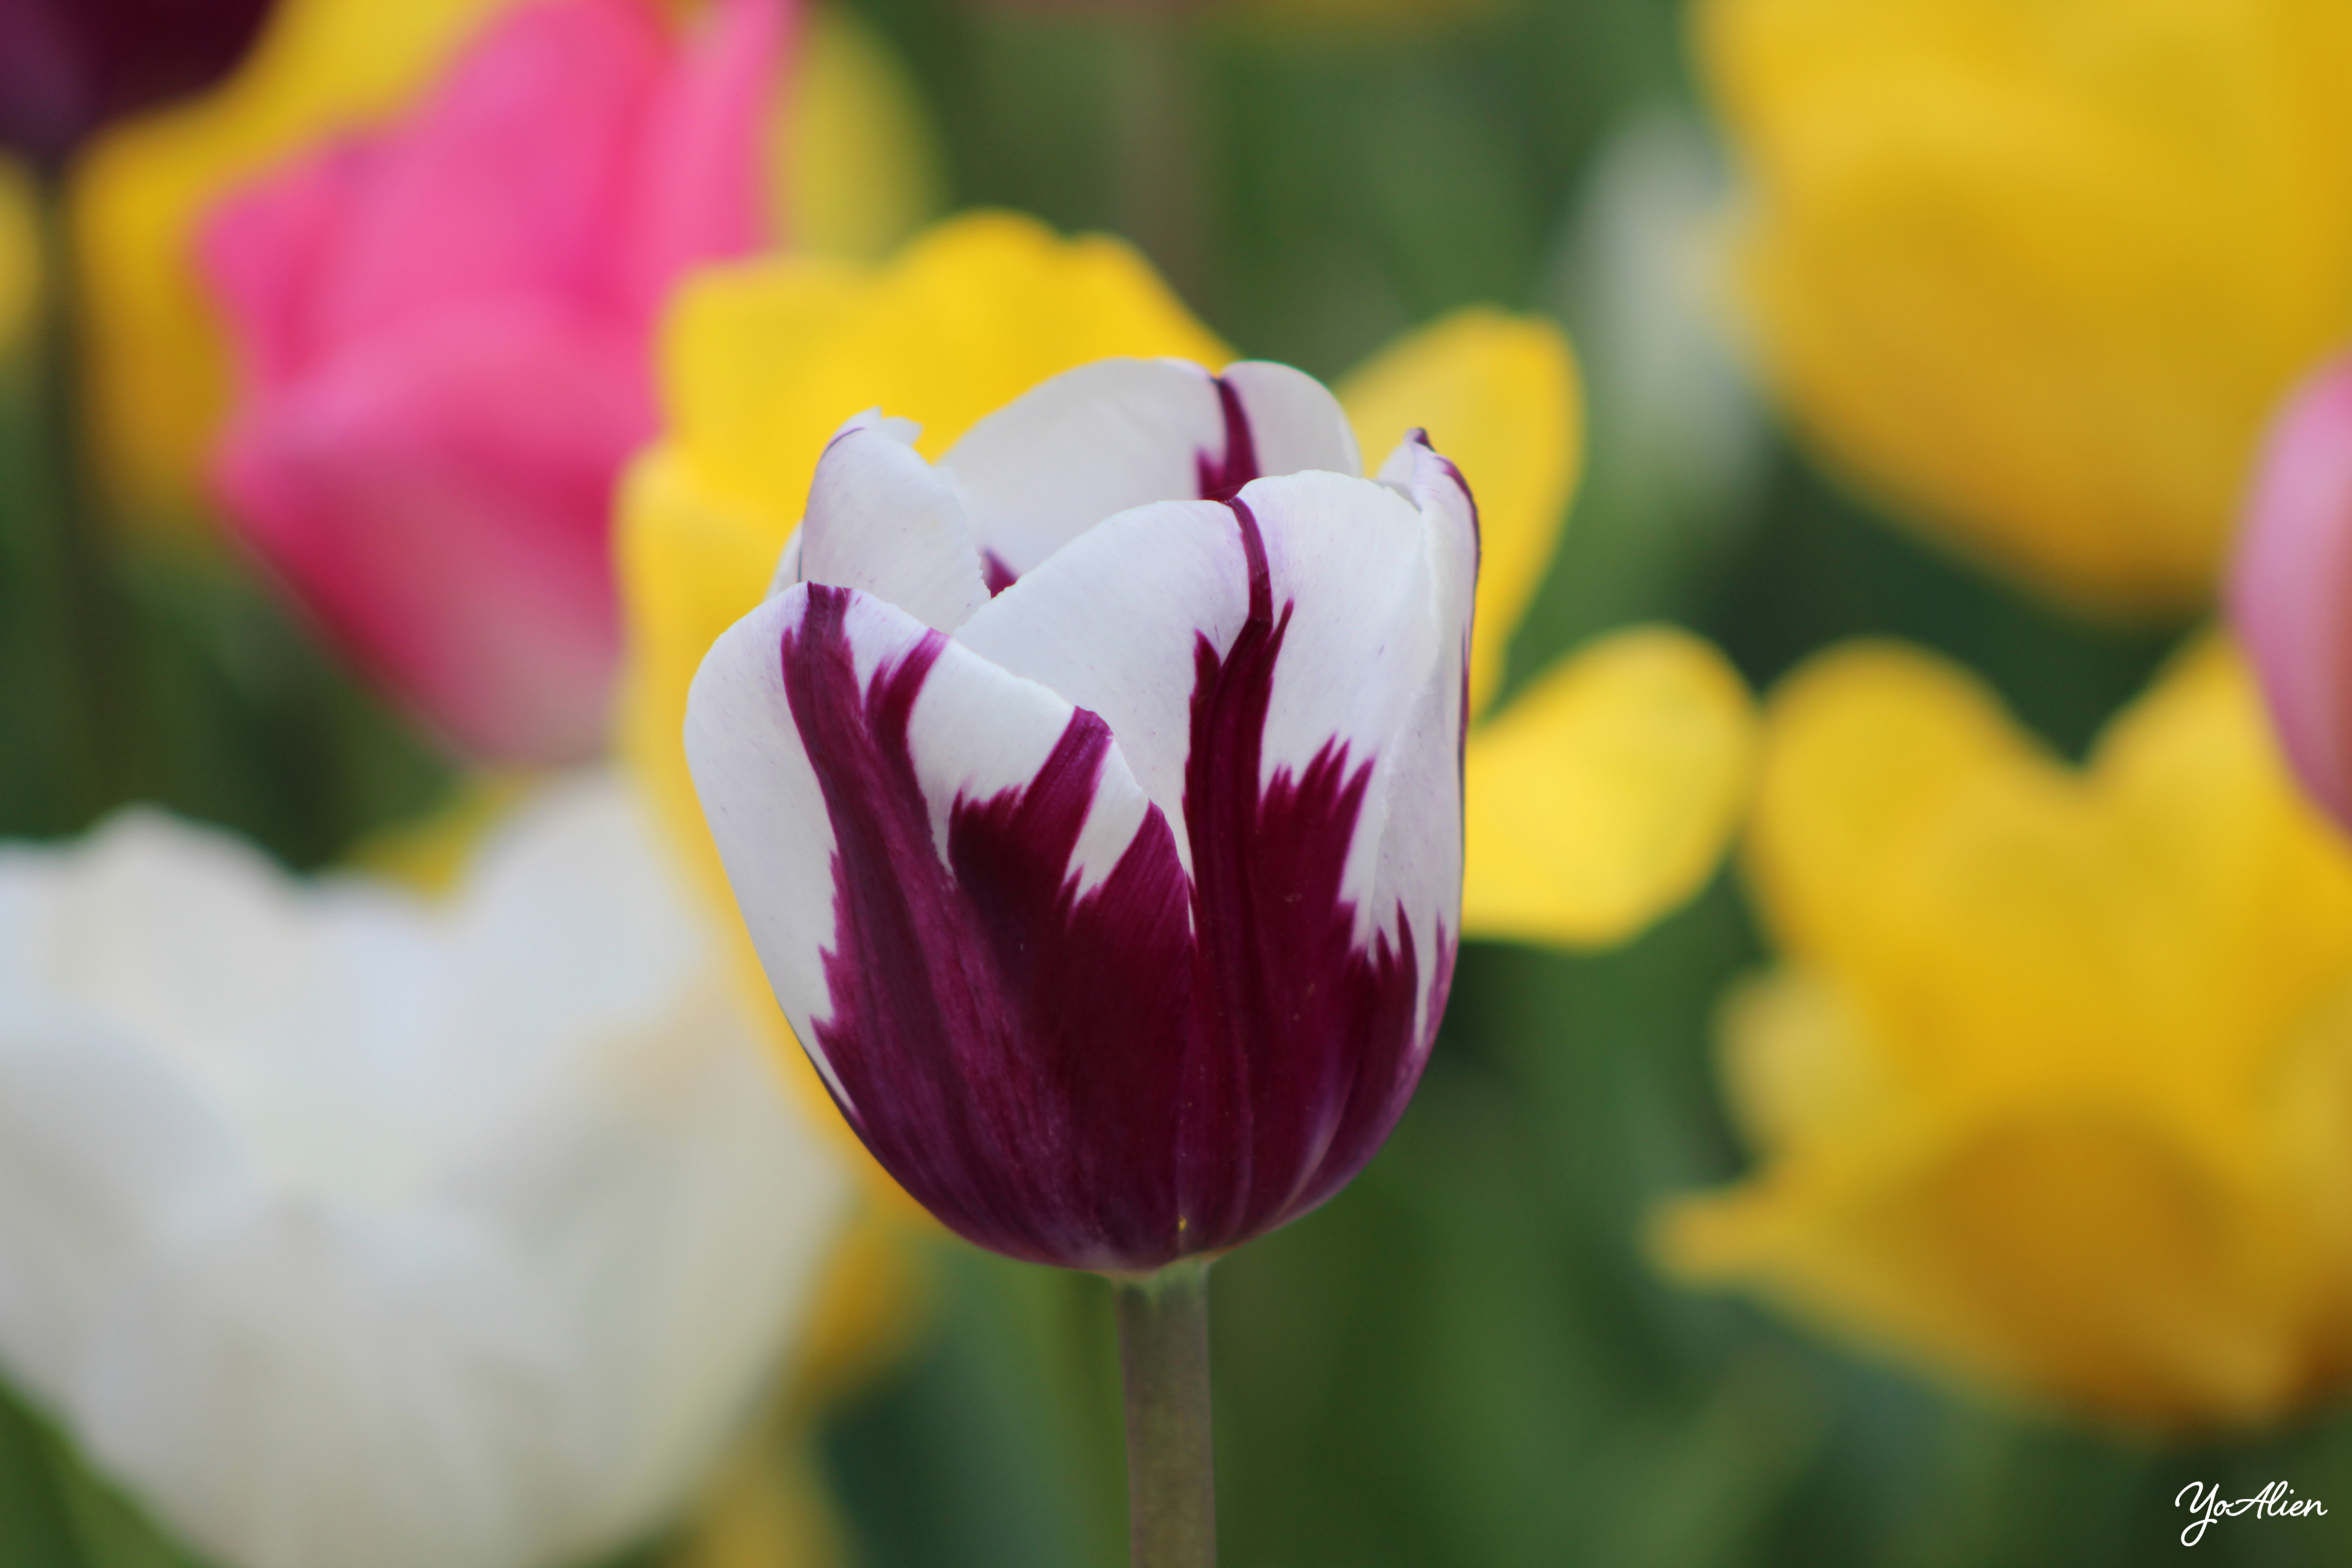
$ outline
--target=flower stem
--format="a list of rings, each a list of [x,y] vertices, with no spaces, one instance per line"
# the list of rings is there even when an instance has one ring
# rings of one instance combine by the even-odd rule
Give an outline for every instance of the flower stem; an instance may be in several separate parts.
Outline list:
[[[1130,1538],[1132,1568],[1213,1568],[1216,1556],[1208,1334],[1207,1262],[1184,1258],[1148,1277],[1116,1281],[1129,1459]]]
[[[43,679],[55,701],[45,738],[49,786],[34,815],[51,831],[79,828],[113,798],[113,741],[117,717],[110,566],[84,444],[77,257],[73,247],[63,175],[51,170],[36,182],[36,216],[40,245],[38,336],[31,345],[37,379],[31,441],[32,470],[23,497],[25,534],[10,542],[23,570],[44,585],[37,592],[19,586],[20,611],[43,622]]]
[[[1144,0],[1115,10],[1111,65],[1117,114],[1111,128],[1118,228],[1150,258],[1176,292],[1196,310],[1202,308],[1206,266],[1206,202],[1197,48],[1186,6],[1165,0]]]

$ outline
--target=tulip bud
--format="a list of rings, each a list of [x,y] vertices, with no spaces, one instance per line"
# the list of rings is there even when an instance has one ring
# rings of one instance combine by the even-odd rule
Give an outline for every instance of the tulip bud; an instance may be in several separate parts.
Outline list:
[[[43,166],[57,167],[90,133],[109,121],[202,89],[226,73],[245,55],[269,11],[269,0],[0,0],[0,141]]]
[[[1475,510],[1461,475],[1415,433],[1370,481],[1345,416],[1320,385],[1285,366],[1244,363],[1218,376],[1178,361],[1106,360],[1055,377],[980,423],[935,466],[915,453],[904,422],[856,419],[827,447],[773,595],[711,648],[689,696],[685,744],[706,814],[775,994],[849,1123],[906,1190],[961,1236],[1014,1258],[1128,1275],[1230,1249],[1331,1197],[1378,1150],[1415,1087],[1443,1011],[1459,931],[1466,658],[1478,549]]]
[[[783,0],[723,0],[695,36],[677,37],[650,0],[543,0],[500,17],[459,60],[434,96],[400,126],[324,148],[225,204],[204,237],[205,266],[235,328],[246,386],[215,458],[216,486],[241,534],[352,659],[468,756],[524,765],[581,760],[600,751],[619,642],[608,533],[612,486],[623,461],[655,428],[647,339],[668,287],[692,264],[751,251],[762,237],[760,133],[786,9]]]
[[[2256,668],[2284,750],[2305,788],[2336,820],[2352,829],[2352,357],[2337,361],[2303,386],[2286,405],[2272,431],[2242,522],[2229,593],[2229,613]]]

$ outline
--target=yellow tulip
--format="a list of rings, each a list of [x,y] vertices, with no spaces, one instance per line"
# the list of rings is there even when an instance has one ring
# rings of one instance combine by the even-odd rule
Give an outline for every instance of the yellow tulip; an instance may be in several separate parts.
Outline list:
[[[638,462],[624,487],[618,550],[630,647],[621,699],[620,749],[655,794],[718,908],[734,908],[687,771],[680,736],[690,679],[712,641],[760,602],[804,501],[818,455],[845,416],[876,405],[922,424],[919,450],[936,458],[980,417],[1054,374],[1100,357],[1171,355],[1218,367],[1235,357],[1192,318],[1130,248],[1108,237],[1064,240],[1023,217],[985,213],[942,224],[879,269],[791,258],[705,274],[682,291],[666,338],[667,436]],[[1753,720],[1745,688],[1712,647],[1681,632],[1644,627],[1605,639],[1541,675],[1469,737],[1465,933],[1597,944],[1622,939],[1690,895],[1713,868],[1745,794]],[[1469,478],[1479,501],[1484,554],[1471,671],[1475,708],[1485,708],[1498,687],[1508,637],[1549,564],[1576,468],[1579,407],[1574,367],[1565,340],[1542,322],[1475,309],[1455,314],[1388,349],[1338,388],[1365,453],[1386,454],[1412,423],[1424,427]],[[749,939],[730,918],[741,973],[813,1105],[825,1096],[772,1003]]]
[[[2112,1423],[2179,1429],[2266,1422],[2352,1381],[2352,856],[2291,786],[2236,651],[2212,640],[2186,654],[2074,770],[2039,751],[1972,679],[1936,658],[1891,645],[1857,645],[1825,653],[1776,692],[1769,710],[1746,868],[1785,962],[1736,992],[1723,1016],[1723,1076],[1759,1163],[1746,1181],[1670,1211],[1660,1236],[1665,1259],[1691,1279],[1739,1285],[1960,1380]]]
[[[126,518],[184,524],[203,511],[202,465],[231,396],[229,358],[220,325],[199,284],[189,250],[196,226],[223,195],[320,140],[383,121],[419,94],[488,16],[516,0],[280,0],[257,47],[231,79],[205,96],[111,128],[89,147],[74,171],[73,216],[83,278],[90,410],[100,474]],[[780,96],[772,160],[779,227],[803,247],[855,255],[879,254],[929,216],[938,197],[929,134],[900,66],[875,34],[844,12],[817,11],[803,37],[793,89]]]
[[[1697,13],[1699,50],[1749,185],[1742,239],[1745,294],[1766,369],[1804,433],[1864,487],[1965,550],[2080,605],[2112,610],[2179,610],[2208,597],[2261,425],[2287,388],[2352,328],[2352,10],[2330,0],[1708,0]]]
[[[0,362],[12,358],[28,340],[40,284],[40,245],[31,175],[22,163],[12,158],[0,158]]]

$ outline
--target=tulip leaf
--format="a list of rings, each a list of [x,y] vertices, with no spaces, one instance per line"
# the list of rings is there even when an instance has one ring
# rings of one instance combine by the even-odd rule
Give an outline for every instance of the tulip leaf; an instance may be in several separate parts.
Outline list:
[[[5,1385],[0,1383],[0,1568],[84,1568],[84,1560],[75,1542],[68,1511],[56,1487],[50,1458],[54,1442]]]
[[[53,1440],[53,1467],[85,1568],[205,1568],[205,1561],[176,1547],[147,1519],[142,1510],[88,1468],[63,1442]]]
[[[5,1384],[0,1384],[0,1568],[205,1568],[205,1561],[175,1546],[116,1488],[95,1474],[80,1458],[72,1443]]]

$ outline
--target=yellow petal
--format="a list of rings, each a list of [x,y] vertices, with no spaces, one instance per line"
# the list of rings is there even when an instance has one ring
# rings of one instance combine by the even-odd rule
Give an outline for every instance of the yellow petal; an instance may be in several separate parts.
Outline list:
[[[2068,769],[2031,744],[1973,679],[1928,656],[1872,646],[1835,651],[1791,679],[1773,700],[1748,858],[1754,886],[1785,949],[1836,969],[1885,1037],[1917,1070],[1954,1083],[2126,1075],[2199,1118],[2210,1094],[2242,1097],[2286,1026],[2352,963],[2352,857],[2300,800],[2279,764],[2242,665],[2219,644],[2186,657],[2109,731],[2087,770]]]
[[[1461,468],[1478,504],[1481,542],[1471,677],[1472,711],[1482,711],[1501,682],[1509,639],[1550,563],[1578,474],[1582,436],[1581,394],[1572,353],[1564,336],[1546,321],[1470,307],[1409,335],[1354,372],[1338,390],[1370,468],[1376,469],[1411,427],[1425,427],[1433,446]]]
[[[85,367],[101,473],[125,517],[186,521],[200,509],[200,465],[230,395],[226,340],[199,288],[189,251],[194,226],[220,195],[316,140],[379,119],[415,95],[501,0],[287,0],[276,7],[261,40],[234,77],[215,91],[108,131],[85,152],[75,169],[72,200],[87,332]]]
[[[2352,158],[2352,10],[2321,0],[2082,0],[2059,5],[1977,0],[1715,0],[1696,11],[1701,54],[1747,176],[1746,291],[1767,368],[1802,427],[1843,468],[1948,540],[2033,582],[2090,605],[2179,609],[2208,595],[2258,431],[2289,385],[2352,333],[2352,195],[2339,174]]]
[[[1746,799],[1754,742],[1754,718],[1746,687],[1717,652],[1698,638],[1667,628],[1638,628],[1607,637],[1565,659],[1471,735],[1466,756],[1464,933],[1594,947],[1625,938],[1690,895],[1712,873]]]
[[[1819,657],[1785,679],[1772,693],[1747,854],[1750,880],[1784,948],[1800,955],[1820,951],[1849,925],[1851,889],[1875,873],[1890,846],[1917,833],[1919,825],[1988,773],[2024,768],[2036,753],[1988,690],[1964,671],[1917,650],[1894,644],[1855,643]]]
[[[1741,980],[1727,994],[1719,1012],[1720,1070],[1727,1100],[1748,1146],[1759,1153],[1802,1152],[1881,1122],[1898,1103],[1899,1089],[1851,1007],[1826,976],[1798,965],[1782,965]]]
[[[1694,1277],[1736,1282],[1948,1373],[2115,1420],[2168,1427],[2270,1420],[2352,1379],[2352,1228],[2341,1217],[2352,1057],[2352,852],[2295,794],[2276,755],[2243,663],[2217,638],[2192,647],[2112,725],[2085,768],[2067,767],[2028,741],[1979,682],[1932,656],[1880,644],[1834,649],[1785,681],[1769,704],[1747,863],[1769,926],[1791,962],[1725,1009],[1723,1075],[1763,1163],[1746,1183],[1677,1207],[1660,1234],[1667,1261]]]
[[[620,695],[617,747],[644,784],[728,931],[743,992],[778,1044],[787,1078],[824,1122],[851,1140],[775,1005],[734,904],[686,767],[681,738],[688,687],[712,641],[762,598],[782,546],[799,519],[817,456],[843,418],[873,405],[924,422],[923,450],[935,457],[982,416],[1062,370],[1102,357],[1177,355],[1220,366],[1231,357],[1123,243],[1103,237],[1065,240],[1027,219],[986,213],[941,225],[883,268],[811,258],[777,258],[702,275],[682,289],[665,336],[664,375],[669,436],[632,468],[620,501],[617,551],[629,648]],[[894,1194],[898,1189],[867,1163],[871,1179]]]
[[[670,437],[698,481],[773,521],[778,543],[799,515],[822,444],[847,416],[875,405],[923,424],[922,451],[935,458],[982,416],[1045,378],[1089,360],[1118,354],[1176,355],[1219,366],[1231,357],[1124,243],[1098,236],[1066,241],[1028,218],[986,212],[950,221],[927,233],[887,267],[871,270],[803,258],[767,261],[705,273],[682,289],[666,334],[662,365]]]
[[[786,97],[771,129],[770,166],[778,184],[774,197],[778,230],[795,251],[859,260],[880,260],[939,213],[943,202],[942,178],[935,137],[915,85],[887,39],[852,10],[831,5],[817,8],[805,26]]]
[[[2233,1426],[2276,1418],[2339,1378],[2352,1335],[2332,1321],[2335,1286],[2315,1257],[2306,1211],[2273,1190],[2236,1183],[2161,1127],[2103,1106],[2042,1107],[1951,1128],[1911,1121],[1886,1122],[1878,1163],[1778,1170],[1729,1194],[1686,1201],[1668,1211],[1657,1237],[1663,1262],[1692,1279],[1742,1283],[1861,1341],[2015,1397],[2063,1405],[2113,1421],[2164,1428]]]

